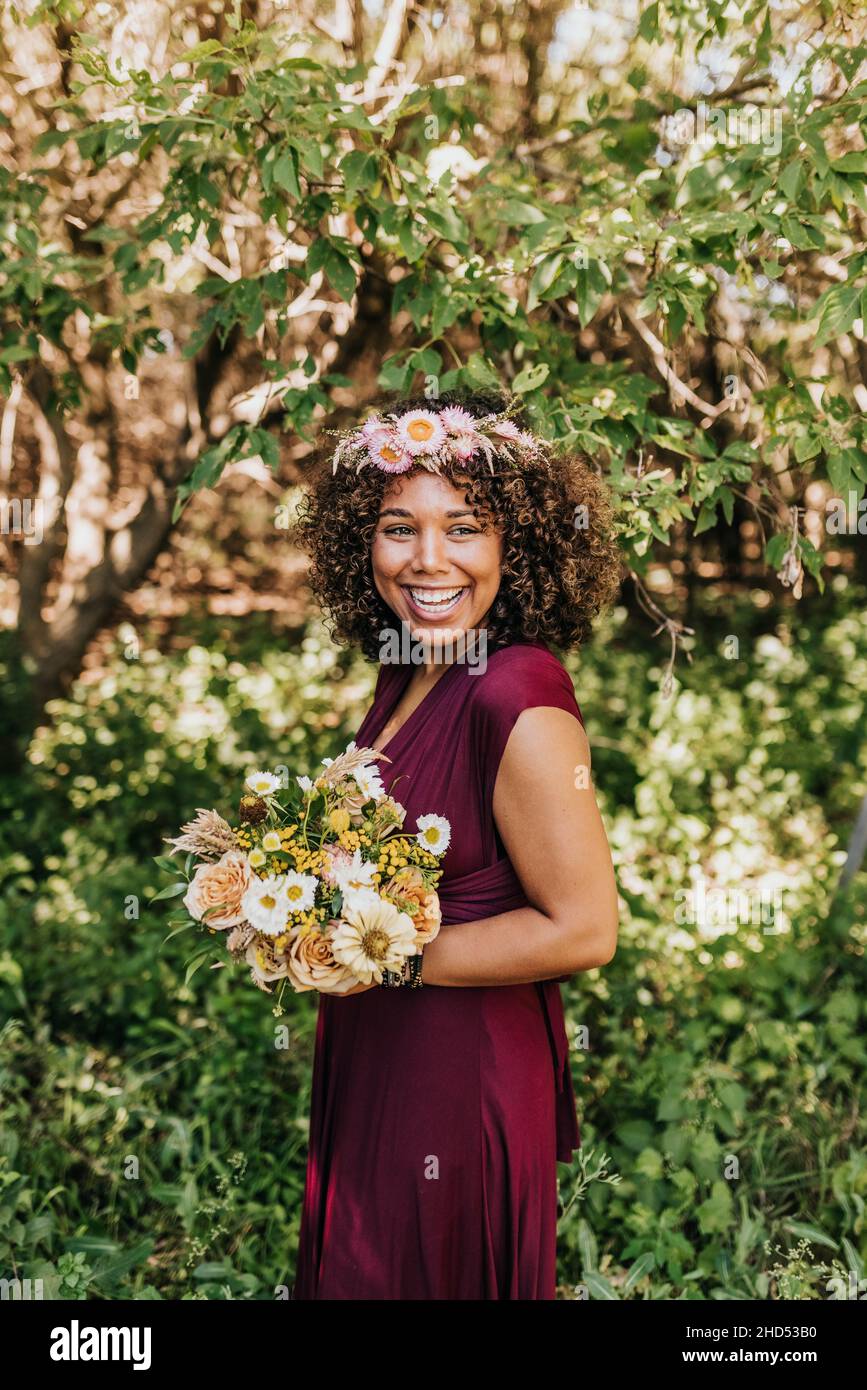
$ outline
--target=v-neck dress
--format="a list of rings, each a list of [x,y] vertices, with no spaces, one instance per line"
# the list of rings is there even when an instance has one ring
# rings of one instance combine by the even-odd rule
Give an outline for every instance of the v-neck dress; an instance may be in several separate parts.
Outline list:
[[[295,1300],[536,1300],[556,1297],[556,1161],[569,1162],[580,1141],[559,980],[512,985],[369,990],[350,997],[320,996],[314,1055],[308,1156],[294,1296]],[[526,707],[551,706],[567,710],[583,723],[570,675],[543,642],[526,642],[488,651],[485,670],[460,662],[450,665],[381,751],[391,760],[376,762],[387,791],[406,808],[405,830],[415,832],[417,816],[433,812],[449,819],[452,834],[439,887],[443,926],[491,917],[529,904],[494,823],[492,801],[499,763],[515,721]],[[372,704],[355,736],[359,748],[380,736],[409,682],[413,666],[381,664]]]

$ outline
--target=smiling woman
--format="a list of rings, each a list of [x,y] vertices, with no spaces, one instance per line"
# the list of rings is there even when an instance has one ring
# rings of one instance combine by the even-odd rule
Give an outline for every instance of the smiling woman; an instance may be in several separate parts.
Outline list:
[[[595,472],[581,460],[561,458],[506,418],[502,397],[453,396],[434,402],[410,400],[372,417],[349,439],[361,466],[343,469],[344,445],[315,475],[301,518],[301,539],[312,555],[312,580],[340,640],[357,643],[380,663],[374,701],[356,735],[357,744],[384,753],[383,783],[411,826],[432,805],[452,826],[439,891],[443,929],[424,948],[410,991],[361,986],[340,997],[321,996],[317,1028],[308,1162],[295,1299],[551,1299],[555,1286],[556,1168],[580,1143],[559,980],[610,961],[616,946],[617,898],[608,844],[589,777],[590,751],[570,677],[552,647],[574,647],[616,584],[617,563],[607,500]],[[413,637],[413,655],[404,667],[385,660],[384,647],[397,624]],[[471,634],[483,639],[485,662],[470,666],[459,656]],[[579,506],[588,525],[574,525]]]

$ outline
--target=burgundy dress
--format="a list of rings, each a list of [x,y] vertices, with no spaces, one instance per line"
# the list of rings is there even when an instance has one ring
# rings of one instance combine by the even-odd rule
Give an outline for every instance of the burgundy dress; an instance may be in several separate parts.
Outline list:
[[[315,1044],[308,1158],[294,1299],[534,1300],[555,1298],[556,1236],[556,1161],[569,1162],[580,1141],[559,981],[501,986],[372,989],[348,998],[320,996]],[[414,833],[417,816],[436,812],[451,821],[451,837],[439,889],[444,925],[487,918],[528,904],[496,828],[491,805],[499,762],[518,714],[530,706],[556,706],[582,720],[571,679],[559,659],[540,641],[489,649],[484,674],[461,662],[450,665],[383,750],[392,761],[376,763],[386,789],[408,810],[404,828]],[[413,666],[382,664],[373,702],[355,737],[359,748],[370,744],[384,728],[411,676]]]

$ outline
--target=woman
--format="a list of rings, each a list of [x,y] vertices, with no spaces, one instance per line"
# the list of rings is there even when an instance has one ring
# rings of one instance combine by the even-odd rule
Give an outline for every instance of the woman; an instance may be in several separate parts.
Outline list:
[[[549,644],[568,650],[588,634],[591,619],[616,588],[618,567],[606,496],[594,472],[577,459],[556,458],[548,446],[504,417],[509,405],[502,396],[448,394],[433,402],[417,397],[387,408],[396,422],[385,432],[380,414],[364,425],[362,468],[347,467],[343,445],[315,479],[302,510],[300,536],[312,559],[312,584],[341,639],[381,662],[373,703],[356,734],[357,746],[379,749],[381,781],[407,811],[405,825],[432,809],[452,825],[439,890],[443,928],[414,961],[421,977],[359,986],[344,996],[321,996],[315,1047],[309,1154],[294,1299],[551,1299],[555,1297],[556,1161],[568,1162],[580,1144],[559,981],[610,961],[616,946],[617,898],[610,853],[589,777],[590,750],[570,678]]]

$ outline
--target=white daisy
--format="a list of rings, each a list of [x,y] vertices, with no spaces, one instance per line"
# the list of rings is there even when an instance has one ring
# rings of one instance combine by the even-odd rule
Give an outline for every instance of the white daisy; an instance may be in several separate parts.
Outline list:
[[[282,842],[279,833],[274,830],[269,830],[263,837],[261,844],[262,850],[271,853],[279,852],[282,848]]]
[[[377,870],[376,864],[371,861],[364,860],[359,849],[355,849],[351,859],[346,862],[337,862],[331,872],[333,881],[345,896],[353,892],[373,888],[373,876]]]
[[[258,868],[266,863],[266,855],[260,847],[256,847],[250,851],[247,857],[247,861],[250,867],[254,869]]]
[[[379,800],[386,795],[379,771],[375,766],[367,764],[355,769],[352,775],[362,793],[370,799]]]
[[[265,878],[255,880],[247,889],[242,899],[242,909],[247,920],[254,929],[268,935],[278,935],[286,929],[290,904],[286,894],[284,876],[269,875]]]
[[[346,966],[361,983],[381,982],[385,970],[400,972],[406,958],[416,954],[414,926],[411,917],[371,891],[356,893],[350,903],[344,904],[342,919],[331,937],[331,949],[335,960]]]
[[[295,912],[308,910],[314,906],[315,895],[319,880],[313,875],[299,873],[295,871],[289,871],[284,876],[286,897],[291,911]]]
[[[438,856],[444,853],[449,847],[451,830],[450,823],[443,817],[433,814],[428,814],[417,819],[417,826],[418,832],[416,839],[424,848]]]
[[[307,776],[296,776],[296,781],[301,789],[306,793],[313,791],[313,781]]]
[[[246,778],[245,784],[251,792],[262,797],[274,794],[281,784],[279,778],[273,774],[263,771],[255,771]]]

